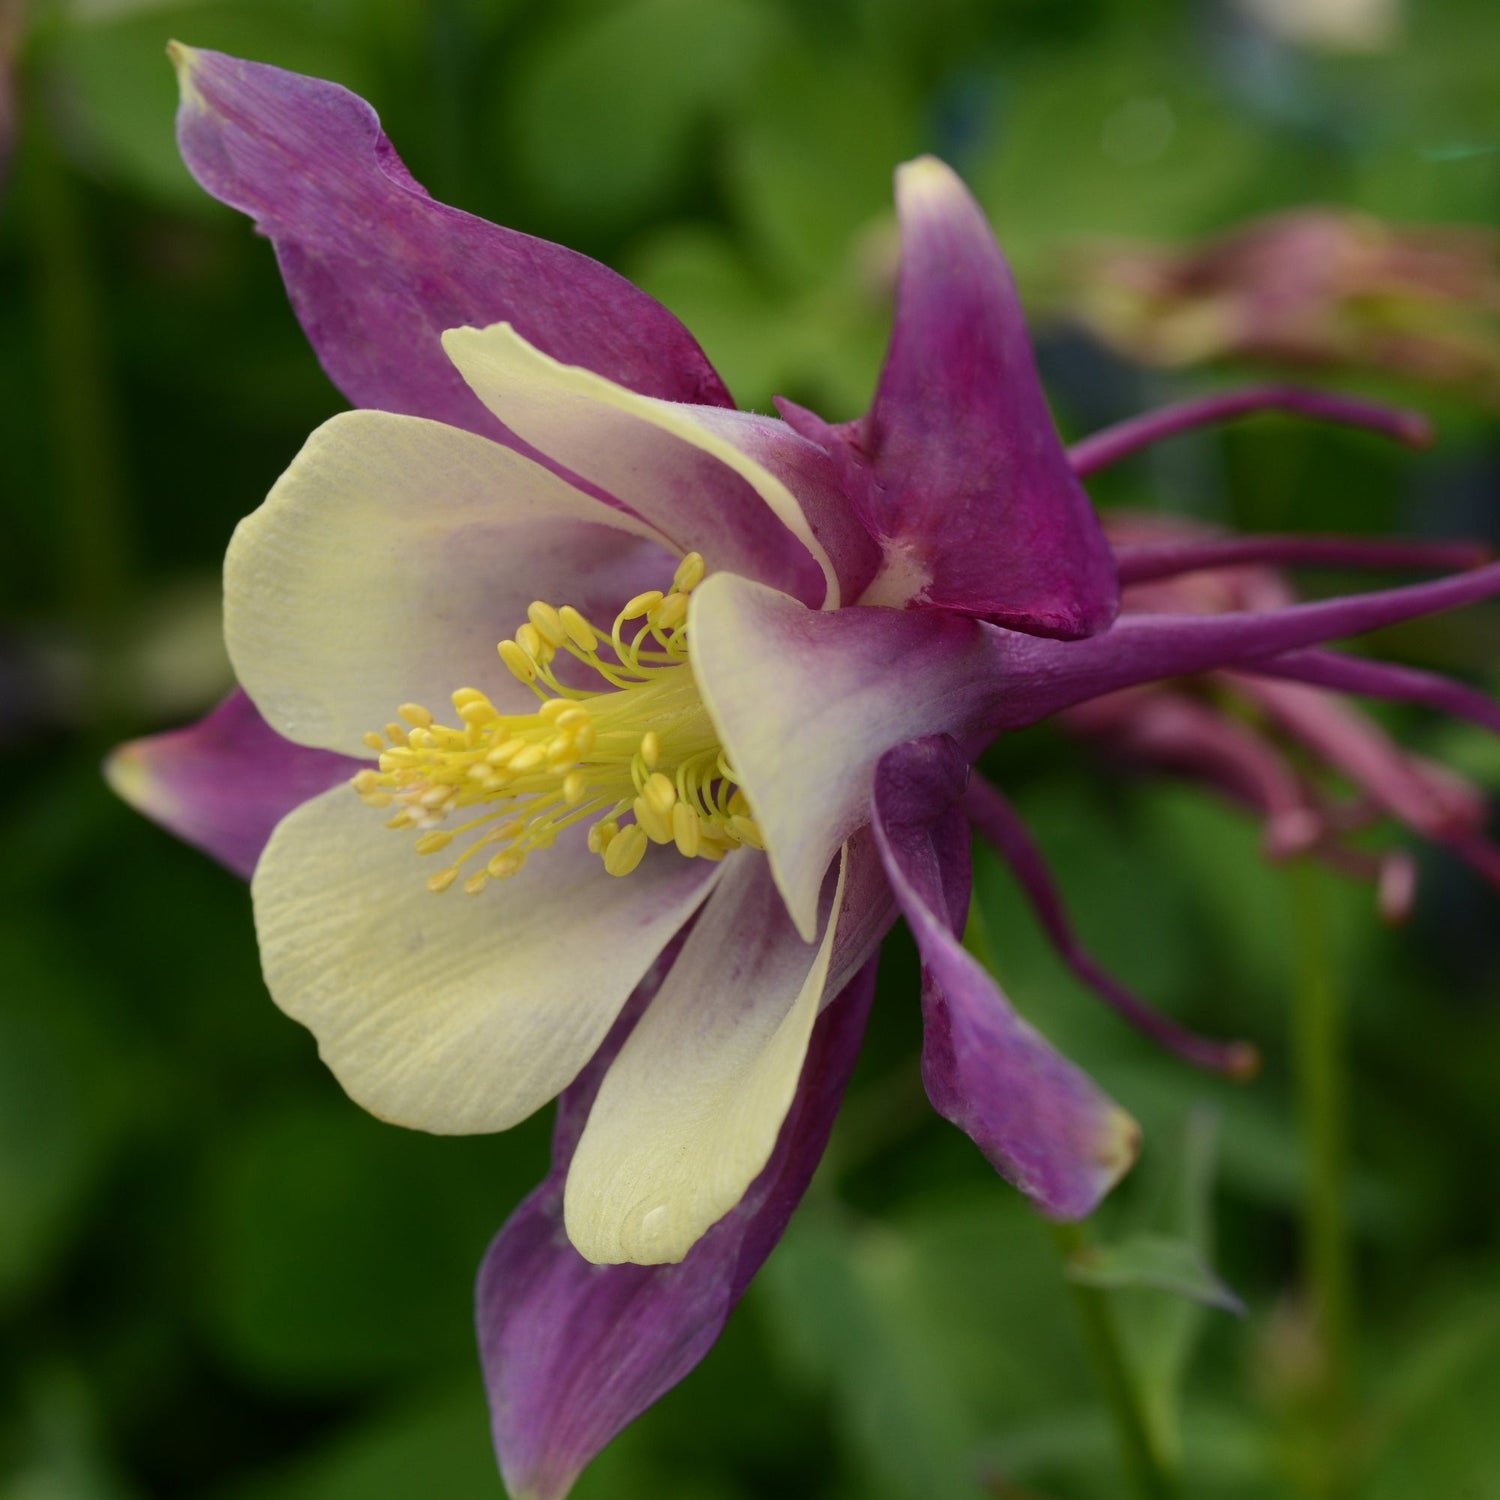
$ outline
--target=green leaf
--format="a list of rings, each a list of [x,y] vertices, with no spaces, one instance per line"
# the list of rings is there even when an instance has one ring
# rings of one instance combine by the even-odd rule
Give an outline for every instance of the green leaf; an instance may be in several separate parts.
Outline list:
[[[506,152],[516,154],[535,186],[557,207],[592,223],[613,221],[647,209],[670,189],[709,122],[741,94],[772,34],[774,15],[751,0],[631,0],[625,4],[597,9],[577,23],[550,31],[524,63],[499,125]]]
[[[485,1245],[540,1170],[540,1121],[521,1136],[461,1139],[426,1136],[379,1123],[340,1098],[321,1105],[296,1104],[269,1111],[250,1121],[221,1157],[210,1200],[216,1273],[206,1285],[210,1316],[222,1346],[241,1367],[261,1377],[303,1387],[358,1387],[413,1368],[433,1368],[472,1358],[472,1280]]]
[[[395,1405],[348,1429],[309,1458],[236,1487],[224,1500],[410,1500],[417,1496],[433,1496],[448,1500],[497,1500],[501,1490],[490,1445],[487,1414],[480,1384],[475,1378],[453,1392],[427,1395]]]
[[[1206,1305],[1243,1315],[1245,1305],[1214,1271],[1197,1247],[1185,1240],[1149,1234],[1131,1235],[1113,1245],[1093,1245],[1069,1262],[1068,1276],[1082,1284],[1108,1289],[1142,1288],[1170,1293]]]
[[[6,977],[0,1008],[0,1263],[0,1310],[5,1308],[51,1270],[86,1207],[87,1196],[130,1112],[127,1096],[134,1057],[110,1023],[107,992],[98,976],[78,960],[76,940],[34,913],[25,925],[13,920],[0,925],[0,969]]]

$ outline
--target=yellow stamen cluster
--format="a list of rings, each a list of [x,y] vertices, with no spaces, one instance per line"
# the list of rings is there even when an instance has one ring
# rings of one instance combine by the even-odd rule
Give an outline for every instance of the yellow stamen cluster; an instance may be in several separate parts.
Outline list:
[[[699,697],[688,659],[686,620],[690,593],[704,575],[703,558],[692,552],[679,563],[669,592],[651,590],[628,601],[606,635],[572,607],[533,601],[524,624],[497,648],[502,661],[540,700],[532,715],[504,715],[478,690],[464,687],[451,696],[459,725],[442,725],[424,705],[402,704],[396,720],[364,736],[379,763],[356,774],[351,785],[370,807],[393,810],[386,826],[416,832],[415,851],[426,856],[462,842],[460,853],[426,882],[432,891],[445,891],[472,865],[461,885],[471,894],[520,870],[530,852],[550,846],[564,828],[589,819],[588,845],[612,875],[625,876],[639,865],[650,843],[672,844],[686,857],[717,859],[741,844],[762,847],[760,834]],[[606,686],[583,689],[559,678],[555,669],[570,659],[582,664]]]

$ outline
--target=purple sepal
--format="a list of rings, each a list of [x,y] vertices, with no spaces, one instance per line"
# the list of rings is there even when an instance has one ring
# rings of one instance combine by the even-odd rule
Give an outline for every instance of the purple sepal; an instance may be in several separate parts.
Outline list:
[[[1246,1078],[1258,1070],[1259,1058],[1254,1048],[1243,1042],[1221,1043],[1197,1036],[1151,1008],[1127,986],[1113,977],[1086,951],[1075,936],[1059,890],[1041,852],[1015,809],[997,788],[976,773],[969,778],[964,801],[966,812],[974,827],[1006,860],[1054,949],[1071,970],[1129,1022],[1151,1038],[1196,1065]]]
[[[563,1181],[600,1081],[654,988],[650,977],[582,1076],[560,1096],[549,1175],[512,1215],[489,1248],[479,1273],[476,1312],[481,1357],[491,1408],[494,1441],[505,1483],[516,1500],[560,1500],[585,1466],[624,1427],[693,1369],[713,1345],[735,1303],[779,1239],[821,1156],[861,1040],[875,980],[872,958],[817,1020],[794,1101],[770,1161],[739,1203],[676,1266],[594,1265],[584,1260],[566,1239],[562,1223]]]
[[[996,683],[1002,674],[1010,681],[989,726],[991,732],[1020,727],[1104,694],[1158,679],[1242,666],[1500,595],[1500,562],[1461,573],[1416,584],[1276,608],[1207,615],[1127,614],[1107,633],[1082,642],[1061,643],[996,633],[990,643]]]
[[[788,403],[780,407],[789,423],[840,458],[847,489],[865,524],[885,549],[890,585],[871,602],[939,606],[1031,634],[1068,639],[1090,635],[1110,625],[1119,605],[1111,552],[1051,420],[1039,381],[1021,308],[1009,270],[981,211],[951,170],[929,157],[903,166],[896,179],[903,247],[893,331],[872,407],[863,419],[834,428]]]
[[[275,825],[295,807],[357,773],[363,762],[331,752],[295,744],[273,731],[243,691],[236,689],[208,715],[188,727],[123,743],[107,759],[104,773],[114,791],[138,810],[186,842],[200,848],[241,877],[248,880]]]
[[[921,1070],[932,1105],[973,1139],[994,1167],[1052,1217],[1071,1219],[1085,1216],[1133,1162],[1139,1136],[1134,1122],[1012,1010],[990,976],[963,948],[958,937],[966,918],[970,886],[968,831],[963,802],[969,768],[951,737],[937,736],[901,744],[883,757],[876,771],[872,823],[890,881],[922,956],[924,1035]]]
[[[729,395],[695,340],[669,311],[611,270],[582,255],[435,202],[408,174],[366,102],[335,84],[221,54],[172,44],[182,87],[177,139],[186,165],[208,193],[251,216],[273,243],[294,309],[331,380],[354,405],[439,419],[492,437],[503,431],[448,362],[438,339],[446,328],[510,321],[528,342],[565,363],[583,366],[646,395],[710,405],[732,405]]]

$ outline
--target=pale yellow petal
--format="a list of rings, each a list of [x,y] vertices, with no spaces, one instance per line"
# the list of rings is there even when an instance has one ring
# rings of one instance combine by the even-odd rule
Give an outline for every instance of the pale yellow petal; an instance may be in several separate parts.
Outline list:
[[[315,432],[263,504],[236,529],[224,567],[226,638],[238,678],[269,722],[288,739],[368,757],[362,734],[390,720],[401,702],[423,703],[443,717],[452,690],[472,685],[504,708],[528,712],[535,701],[498,660],[496,644],[523,623],[532,599],[612,612],[646,578],[670,577],[673,564],[651,527],[581,493],[543,468],[494,442],[433,421],[359,410],[336,417]]]
[[[596,1262],[676,1263],[707,1229],[735,1205],[768,1160],[794,1094],[827,979],[842,885],[842,869],[826,885],[820,941],[807,945],[796,932],[761,853],[745,850],[731,858],[725,878],[706,905],[661,989],[605,1076],[570,1168],[564,1197],[568,1237],[585,1257]]]
[[[823,575],[825,608],[839,604],[839,583],[831,561],[789,486],[732,440],[743,414],[644,397],[583,368],[562,364],[532,347],[507,323],[482,328],[459,328],[444,333],[444,349],[478,396],[514,432],[571,471],[599,485],[675,541],[681,550],[701,552],[711,570],[724,569],[791,590],[796,573],[787,569],[800,559],[788,550],[799,542]],[[776,538],[777,521],[796,539]],[[736,488],[731,474],[750,487],[747,493]]]
[[[315,1032],[321,1056],[353,1099],[382,1119],[445,1134],[501,1130],[528,1116],[567,1085],[593,1054],[638,980],[713,884],[718,867],[655,849],[629,879],[615,879],[585,850],[579,828],[529,859],[523,873],[470,897],[457,888],[435,895],[424,882],[434,866],[414,853],[411,835],[384,828],[382,816],[341,786],[308,802],[280,822],[259,862],[252,888],[264,974],[276,1004]]]

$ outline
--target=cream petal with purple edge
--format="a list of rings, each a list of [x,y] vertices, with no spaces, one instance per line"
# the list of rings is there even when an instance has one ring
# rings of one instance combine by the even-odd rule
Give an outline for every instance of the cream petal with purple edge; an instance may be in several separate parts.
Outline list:
[[[290,740],[370,758],[361,735],[391,720],[402,702],[423,703],[442,717],[450,693],[463,686],[482,690],[504,711],[534,712],[536,699],[504,668],[495,646],[525,621],[528,603],[538,598],[609,616],[640,588],[668,583],[675,562],[659,532],[577,490],[525,458],[489,440],[425,419],[361,410],[336,417],[317,429],[262,505],[236,528],[225,565],[225,631],[237,677],[270,723]]]
[[[863,607],[821,613],[749,580],[721,574],[707,579],[696,589],[688,618],[694,668],[706,708],[759,826],[777,882],[803,939],[812,941],[824,873],[840,845],[867,821],[874,765],[885,750],[919,735],[945,731],[963,737],[991,711],[993,631],[976,621],[942,612]]]
[[[677,1263],[715,1222],[734,1207],[768,1160],[793,1097],[827,980],[843,886],[843,869],[825,883],[820,942],[804,943],[794,928],[762,855],[748,849],[735,855],[654,1000],[606,1074],[569,1170],[564,1207],[568,1236],[582,1255],[597,1263]]]
[[[336,788],[303,805],[281,822],[260,859],[251,889],[266,984],[279,1007],[314,1031],[321,1056],[353,1099],[381,1119],[440,1133],[476,1133],[508,1129],[556,1095],[587,1063],[648,966],[719,878],[722,866],[654,849],[628,879],[615,879],[585,847],[582,828],[567,830],[553,847],[534,854],[522,876],[474,895],[429,892],[409,833],[392,831],[347,788]]]
[[[444,333],[445,351],[482,401],[520,437],[566,469],[601,487],[686,551],[702,553],[710,571],[722,569],[760,580],[814,604],[837,605],[841,591],[837,571],[790,487],[730,439],[734,428],[689,405],[642,396],[583,368],[562,364],[528,344],[507,322],[485,328],[457,328]],[[784,428],[788,445],[805,442]]]

